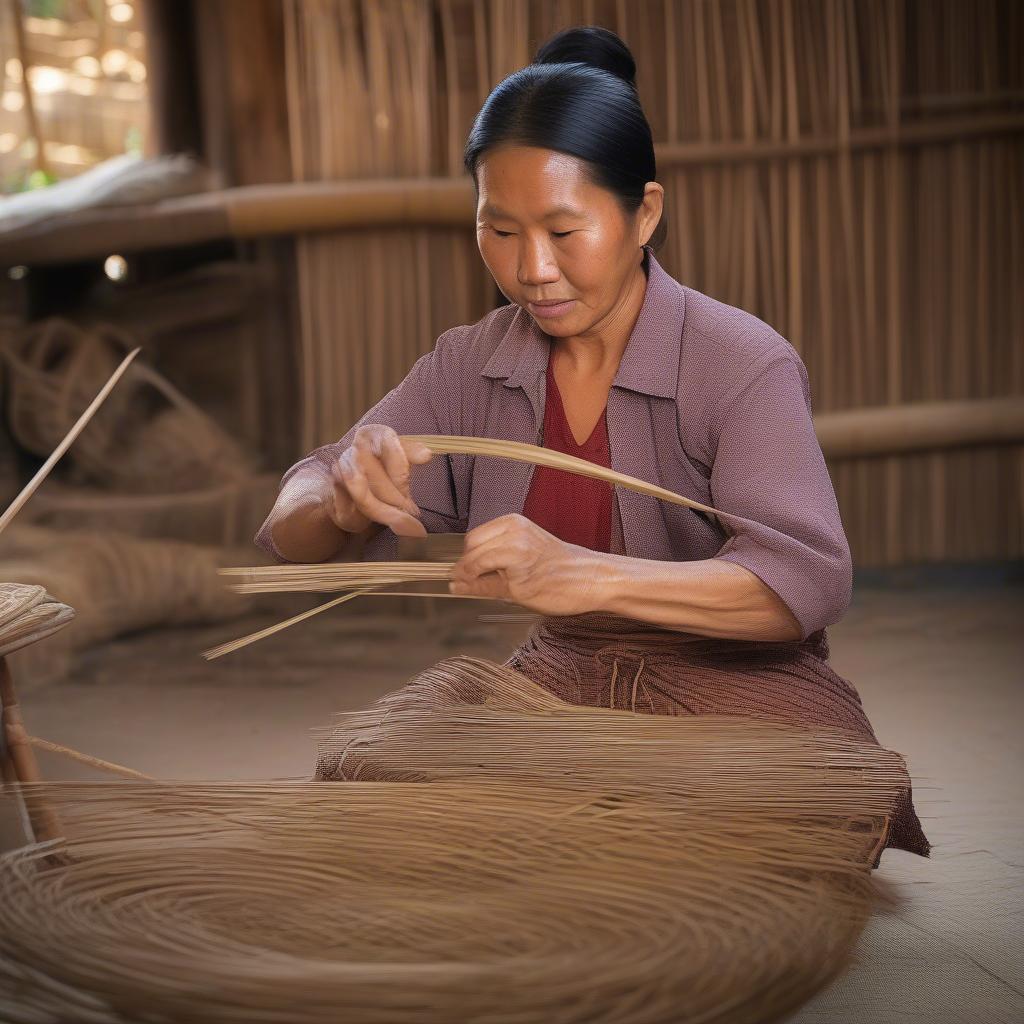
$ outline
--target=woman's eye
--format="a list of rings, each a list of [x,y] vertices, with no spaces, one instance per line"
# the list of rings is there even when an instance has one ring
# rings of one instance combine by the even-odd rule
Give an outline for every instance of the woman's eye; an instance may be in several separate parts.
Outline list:
[[[562,232],[552,232],[553,236],[557,238],[563,238],[567,237],[573,233],[572,231],[566,231]]]
[[[496,229],[492,229],[497,236],[502,238],[511,236],[512,232],[503,231]]]

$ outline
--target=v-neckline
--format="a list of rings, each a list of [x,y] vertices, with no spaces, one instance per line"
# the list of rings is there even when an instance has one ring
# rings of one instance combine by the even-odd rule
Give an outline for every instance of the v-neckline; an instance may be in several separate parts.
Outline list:
[[[583,443],[578,442],[568,419],[558,384],[554,373],[553,364],[549,356],[549,362],[547,372],[553,394],[558,403],[561,414],[561,418],[569,438],[575,447],[580,450],[586,450],[590,445],[602,422],[605,418],[607,410],[607,404],[602,410],[590,433]]]

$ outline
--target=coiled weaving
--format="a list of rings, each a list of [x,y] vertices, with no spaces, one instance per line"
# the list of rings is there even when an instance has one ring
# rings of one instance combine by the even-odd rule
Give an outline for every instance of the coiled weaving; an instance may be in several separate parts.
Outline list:
[[[802,728],[732,716],[673,717],[569,705],[511,668],[461,656],[440,662],[367,710],[343,715],[322,733],[316,778],[341,782],[43,784],[24,788],[49,799],[65,824],[66,841],[23,848],[0,858],[0,1003],[13,1021],[376,1022],[758,1022],[782,1019],[841,971],[872,907],[870,865],[907,772],[900,756],[838,730]]]

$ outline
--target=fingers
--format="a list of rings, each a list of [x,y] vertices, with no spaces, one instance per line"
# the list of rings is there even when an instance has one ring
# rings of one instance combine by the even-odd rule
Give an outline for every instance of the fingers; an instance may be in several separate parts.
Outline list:
[[[328,514],[331,520],[342,530],[352,533],[359,533],[369,527],[371,520],[356,508],[354,503],[335,466],[332,471],[329,483],[329,495]]]
[[[453,568],[453,579],[473,580],[485,574],[499,571],[520,569],[528,561],[531,550],[528,539],[524,537],[518,537],[509,529],[494,532],[485,540],[477,541],[471,550],[466,550]],[[485,525],[493,525],[494,521]]]
[[[418,511],[412,499],[410,485],[410,461],[405,448],[398,437],[393,431],[379,433],[375,436],[371,452],[376,458],[362,460],[362,466],[371,482],[371,486],[377,496],[393,504],[402,505],[413,515]]]
[[[421,522],[409,512],[405,511],[406,501],[393,485],[385,488],[385,499],[390,495],[390,500],[384,500],[375,493],[374,486],[382,486],[380,477],[375,477],[372,482],[370,476],[361,470],[350,453],[351,449],[343,453],[337,464],[345,489],[357,510],[372,520],[386,525],[400,536],[425,536],[426,531]]]
[[[519,527],[517,521],[524,518],[513,514],[501,516],[483,523],[471,530],[465,535],[464,548],[464,555],[481,547],[496,538],[506,534]]]
[[[423,536],[427,532],[418,519],[420,511],[411,494],[411,464],[423,464],[431,458],[433,453],[419,442],[403,442],[392,428],[381,424],[371,424],[359,428],[354,436],[352,445],[343,452],[333,467],[333,475],[338,493],[335,504],[340,510],[336,519],[343,528],[346,522],[363,518],[386,525],[400,536]]]
[[[503,600],[509,600],[508,584],[500,573],[492,573],[475,579],[471,581],[453,580],[449,585],[449,592],[456,595],[466,595]]]
[[[464,553],[452,569],[453,593],[470,592],[482,596],[496,596],[505,594],[511,585],[533,571],[545,539],[553,539],[523,515],[509,514],[484,523],[467,533],[464,545]]]
[[[348,466],[365,479],[373,496],[380,501],[401,509],[412,515],[418,514],[419,510],[412,498],[409,488],[409,468],[403,452],[399,456],[389,453],[392,469],[375,455],[367,457],[357,451],[352,453],[347,460]],[[397,480],[392,474],[397,474]]]
[[[424,464],[433,458],[434,452],[427,446],[419,442],[404,438],[398,438],[403,447],[409,459],[412,463],[417,465]]]

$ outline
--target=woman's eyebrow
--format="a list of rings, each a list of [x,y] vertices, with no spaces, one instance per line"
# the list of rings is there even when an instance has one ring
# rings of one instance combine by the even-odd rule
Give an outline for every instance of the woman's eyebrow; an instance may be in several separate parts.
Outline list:
[[[550,220],[560,216],[565,216],[580,219],[585,216],[584,212],[576,208],[564,204],[549,209],[544,215],[543,219]],[[492,203],[488,202],[480,208],[480,217],[492,217],[496,219],[503,219],[514,220],[514,217]]]
[[[579,219],[585,216],[584,211],[567,205],[559,205],[548,211],[545,215],[545,219],[552,219],[559,216],[565,216]]]
[[[492,217],[500,219],[512,219],[507,213],[493,204],[488,202],[480,208],[480,216],[487,217]]]

